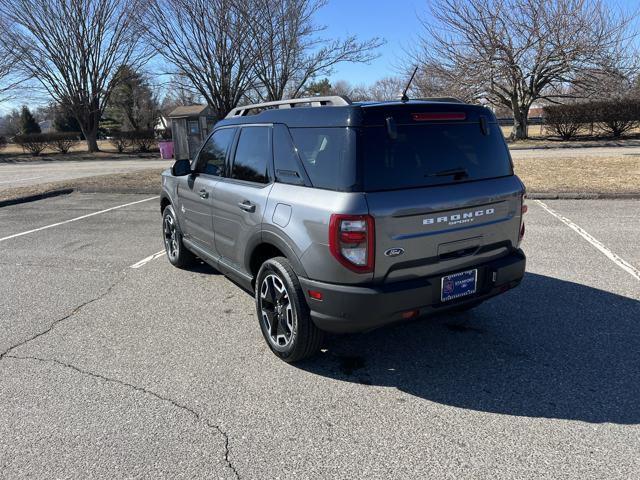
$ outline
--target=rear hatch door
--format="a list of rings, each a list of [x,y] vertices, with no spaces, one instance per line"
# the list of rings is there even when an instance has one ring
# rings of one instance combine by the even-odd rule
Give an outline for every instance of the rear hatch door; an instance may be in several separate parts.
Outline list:
[[[523,187],[513,172],[510,156],[500,129],[491,112],[481,107],[451,104],[417,106],[409,104],[388,112],[375,111],[369,118],[376,120],[372,126],[364,127],[359,137],[363,184],[370,212],[375,219],[376,237],[375,279],[384,283],[457,271],[507,254],[518,245]]]

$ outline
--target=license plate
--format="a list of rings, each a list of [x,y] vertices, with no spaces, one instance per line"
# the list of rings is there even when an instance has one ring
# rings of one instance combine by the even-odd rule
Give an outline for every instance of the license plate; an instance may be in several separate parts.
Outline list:
[[[476,292],[477,282],[477,269],[466,271],[442,277],[441,284],[441,301],[444,302],[459,298],[465,296],[473,294]]]

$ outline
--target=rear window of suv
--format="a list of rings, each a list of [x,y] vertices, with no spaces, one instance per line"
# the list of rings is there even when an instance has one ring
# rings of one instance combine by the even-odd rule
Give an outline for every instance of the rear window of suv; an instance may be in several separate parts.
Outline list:
[[[488,134],[483,133],[479,123],[436,123],[438,124],[397,125],[397,138],[392,139],[388,133],[386,127],[363,127],[359,143],[360,154],[362,159],[363,185],[365,191],[375,191],[421,187],[509,176],[513,174],[510,157],[499,126],[494,123],[487,124]]]

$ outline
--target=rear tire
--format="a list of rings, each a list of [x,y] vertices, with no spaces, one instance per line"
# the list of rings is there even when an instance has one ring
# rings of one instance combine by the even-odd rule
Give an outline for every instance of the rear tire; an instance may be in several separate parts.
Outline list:
[[[269,347],[276,356],[289,363],[293,363],[312,356],[319,351],[324,335],[322,331],[316,327],[311,318],[309,308],[297,276],[286,258],[282,257],[276,257],[267,260],[263,263],[257,275],[255,291],[256,311],[262,333]]]
[[[178,225],[176,215],[172,205],[167,205],[163,212],[163,236],[166,254],[171,264],[179,268],[184,268],[193,264],[195,260],[194,254],[187,250],[182,241],[182,234]]]

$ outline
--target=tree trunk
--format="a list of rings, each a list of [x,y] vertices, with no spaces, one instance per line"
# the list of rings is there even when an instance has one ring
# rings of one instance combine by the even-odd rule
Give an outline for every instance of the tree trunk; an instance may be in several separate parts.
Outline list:
[[[86,121],[81,123],[81,127],[86,139],[87,146],[88,152],[92,153],[99,152],[99,147],[97,143],[98,130],[100,119],[100,114],[96,107],[90,112],[86,115]]]
[[[512,131],[510,136],[511,140],[520,140],[528,138],[528,117],[529,107],[520,105],[513,108],[514,119],[514,123]]]
[[[99,147],[97,143],[97,128],[95,128],[88,132],[85,132],[85,136],[88,150],[88,152],[93,153],[97,152],[99,151]]]

